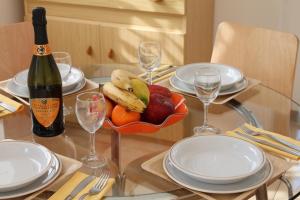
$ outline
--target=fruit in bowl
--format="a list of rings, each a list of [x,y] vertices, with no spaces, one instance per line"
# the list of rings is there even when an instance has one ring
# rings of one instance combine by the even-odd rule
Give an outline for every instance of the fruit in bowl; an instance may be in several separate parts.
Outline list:
[[[171,98],[169,97],[164,96],[159,93],[152,93],[150,96],[150,101],[146,109],[143,113],[143,117],[144,121],[149,122],[155,124],[159,124],[163,122],[167,117],[175,112],[175,108]]]
[[[141,132],[154,132],[158,130],[162,127],[170,125],[182,119],[187,113],[187,107],[183,104],[184,100],[183,96],[176,93],[172,93],[169,89],[158,85],[147,85],[146,82],[130,72],[119,69],[113,71],[111,75],[111,82],[104,83],[103,92],[106,97],[116,105],[112,109],[111,115],[108,115],[104,126],[113,128],[120,133],[125,133],[129,134]]]

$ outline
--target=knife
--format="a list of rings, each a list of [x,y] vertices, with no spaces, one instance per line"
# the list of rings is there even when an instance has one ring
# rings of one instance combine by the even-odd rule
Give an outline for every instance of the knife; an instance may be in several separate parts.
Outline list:
[[[0,101],[0,106],[11,112],[14,112],[18,110],[14,107],[2,101]]]
[[[88,176],[81,181],[72,191],[65,199],[66,200],[71,200],[81,191],[92,181],[96,178],[94,177],[96,176],[90,175]]]
[[[251,136],[244,134],[241,133],[237,131],[235,131],[235,133],[242,137],[252,141],[255,142],[277,149],[285,152],[296,156],[300,156],[300,152],[296,151],[292,149],[289,149],[289,148],[278,145],[272,143],[261,139],[255,138]]]

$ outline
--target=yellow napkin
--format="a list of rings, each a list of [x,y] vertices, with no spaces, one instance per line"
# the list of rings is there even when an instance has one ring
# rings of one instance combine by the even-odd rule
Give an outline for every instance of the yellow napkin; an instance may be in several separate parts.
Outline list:
[[[1,94],[0,95],[0,101],[1,101],[14,107],[18,110],[16,111],[19,111],[23,109],[23,104],[21,104]],[[13,113],[0,106],[0,117],[7,115]]]
[[[264,149],[265,150],[270,152],[276,155],[283,156],[283,157],[295,160],[300,160],[300,157],[292,154],[287,153],[272,147],[251,141],[246,138],[240,136],[235,133],[235,131],[240,131],[241,129],[239,128],[237,128],[232,131],[227,131],[226,133],[227,135],[239,138],[254,144]],[[273,135],[291,143],[292,143],[300,147],[300,141],[298,141],[289,137],[276,133],[272,132],[257,128],[247,123],[243,125],[247,126],[250,129],[256,132],[259,132],[268,134]],[[277,142],[267,137],[263,136],[253,136],[262,140],[268,141],[268,142],[288,148],[288,147]]]
[[[58,191],[49,198],[49,200],[60,200],[66,198],[71,192],[84,178],[88,176],[87,174],[78,171],[72,176],[70,180],[65,183]],[[85,200],[98,200],[102,198],[106,193],[110,191],[111,188],[114,183],[114,179],[112,178],[110,178],[107,183],[103,190],[99,193],[97,195],[89,196],[86,197]],[[76,200],[83,194],[88,192],[90,188],[91,188],[95,185],[99,178],[96,178],[90,183],[74,198],[72,199]]]

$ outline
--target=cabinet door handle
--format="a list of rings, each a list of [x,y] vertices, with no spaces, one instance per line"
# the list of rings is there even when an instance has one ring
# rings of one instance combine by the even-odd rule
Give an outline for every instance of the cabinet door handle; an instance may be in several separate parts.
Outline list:
[[[86,53],[90,56],[92,56],[93,52],[93,50],[91,46],[89,46],[86,51]]]
[[[162,0],[151,0],[154,2],[160,2],[164,0]]]
[[[114,49],[110,49],[108,53],[108,58],[113,59],[114,58],[114,54],[115,54],[113,50]]]

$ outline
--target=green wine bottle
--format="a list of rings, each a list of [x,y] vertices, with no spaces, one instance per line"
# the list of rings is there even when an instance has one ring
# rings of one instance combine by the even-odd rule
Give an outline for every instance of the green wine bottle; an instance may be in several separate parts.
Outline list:
[[[35,44],[33,47],[33,55],[30,68],[28,74],[28,84],[30,100],[30,105],[33,127],[32,129],[34,134],[43,137],[47,137],[56,136],[64,132],[63,106],[62,91],[62,82],[59,70],[51,53],[51,51],[48,45],[48,41],[46,27],[47,22],[46,17],[46,8],[38,7],[32,10],[32,19],[35,36]]]

